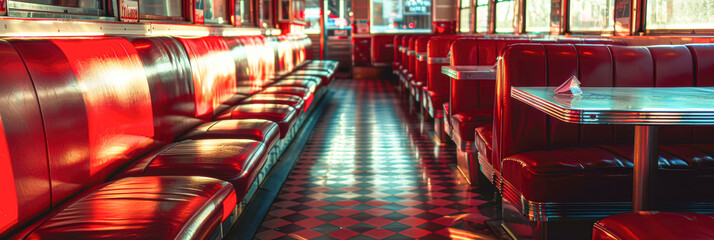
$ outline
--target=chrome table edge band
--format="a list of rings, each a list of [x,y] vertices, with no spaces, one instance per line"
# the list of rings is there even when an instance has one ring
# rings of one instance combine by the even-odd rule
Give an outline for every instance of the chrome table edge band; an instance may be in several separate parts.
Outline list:
[[[449,64],[450,62],[450,58],[448,57],[428,57],[428,64]]]
[[[442,66],[442,74],[454,79],[459,80],[469,80],[488,81],[492,81],[496,80],[496,72],[486,71],[457,71],[452,68],[456,66]]]
[[[555,221],[569,219],[601,218],[620,213],[632,212],[632,202],[536,202],[527,200],[509,183],[504,179],[500,179],[502,183],[502,194],[520,197],[521,213],[528,217],[529,221]],[[671,204],[659,204],[657,208],[663,211],[694,212],[708,214],[714,213],[714,203],[673,203]]]
[[[573,110],[556,105],[520,90],[513,86],[511,93],[512,97],[545,113],[563,122],[579,124],[614,124],[637,125],[710,125],[714,120],[714,112],[704,112],[674,113],[670,112],[652,113],[613,112],[593,111],[585,111]]]

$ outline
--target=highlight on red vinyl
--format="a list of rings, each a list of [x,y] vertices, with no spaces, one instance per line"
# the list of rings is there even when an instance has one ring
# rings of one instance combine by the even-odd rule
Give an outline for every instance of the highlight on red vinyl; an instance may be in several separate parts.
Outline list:
[[[4,231],[9,227],[18,222],[18,208],[16,189],[10,156],[3,128],[3,127],[0,123],[0,194],[3,194],[0,198],[0,232]]]

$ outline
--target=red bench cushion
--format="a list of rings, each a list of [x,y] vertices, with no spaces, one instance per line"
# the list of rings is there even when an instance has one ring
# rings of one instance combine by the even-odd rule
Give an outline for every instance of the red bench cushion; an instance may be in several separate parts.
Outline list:
[[[208,239],[219,225],[231,212],[236,205],[236,196],[230,183],[212,178],[200,177],[170,177],[138,177],[126,178],[105,184],[93,191],[84,195],[59,211],[31,233],[27,239],[97,239],[101,238],[118,239]]]
[[[680,239],[697,240],[714,239],[714,216],[694,213],[658,212],[634,212],[632,213],[625,213],[609,216],[595,223],[593,231],[593,240],[663,240]]]
[[[267,155],[265,144],[254,140],[234,139],[204,139],[200,140],[187,140],[175,143],[156,150],[129,166],[125,172],[121,173],[119,177],[130,176],[165,176],[169,175],[192,176],[205,176],[224,180],[232,183],[237,193],[238,199],[242,199],[258,172],[265,162]]]
[[[277,124],[269,120],[255,119],[241,119],[239,120],[221,120],[207,123],[200,125],[185,135],[180,138],[183,139],[246,139],[258,141],[265,143],[268,148],[272,147],[279,138],[279,128]]]
[[[272,121],[278,124],[280,128],[281,138],[286,137],[289,130],[293,125],[297,118],[298,113],[296,109],[288,105],[280,104],[248,104],[244,105],[238,105],[233,107],[218,117],[218,119],[263,119]]]

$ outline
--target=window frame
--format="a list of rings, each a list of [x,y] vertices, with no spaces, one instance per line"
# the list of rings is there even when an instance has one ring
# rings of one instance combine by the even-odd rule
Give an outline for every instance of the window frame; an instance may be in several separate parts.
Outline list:
[[[107,21],[109,22],[116,21],[120,21],[118,9],[119,4],[118,0],[103,0],[99,2],[103,5],[103,8],[86,8],[62,6],[47,4],[25,2],[13,0],[7,0],[5,12],[8,17],[29,18],[36,18],[51,19],[56,18],[60,19],[79,20]]]
[[[645,35],[657,36],[662,35],[672,35],[676,34],[683,35],[714,35],[714,27],[710,29],[649,29],[647,23],[648,7],[651,0],[646,0],[648,1],[643,1],[643,5],[640,9],[637,14],[641,14],[640,18],[642,22],[642,29]],[[712,22],[712,27],[714,24]]]
[[[527,15],[529,10],[528,9],[528,2],[533,0],[521,0],[524,1],[523,6],[523,32],[529,34],[546,35],[544,34],[550,35],[551,20],[552,10],[552,0],[547,0],[550,4],[548,5],[549,11],[547,17],[548,23],[547,30],[545,31],[529,31],[528,24],[528,17]]]
[[[434,32],[434,24],[432,24],[433,20],[434,12],[434,1],[430,0],[429,19],[428,29],[418,29],[408,30],[396,29],[392,31],[375,31],[373,27],[375,26],[374,21],[374,16],[373,12],[374,7],[372,5],[374,1],[369,1],[370,10],[369,29],[369,34],[374,35],[389,35],[394,34],[407,35],[430,34]],[[401,1],[402,5],[406,1]]]
[[[572,31],[572,22],[570,18],[571,14],[571,7],[572,1],[565,1],[566,3],[565,10],[566,8],[566,14],[564,18],[567,27],[565,33],[573,34],[578,35],[590,35],[611,36],[615,36],[615,23],[616,25],[614,11],[615,4],[615,0],[611,0],[613,5],[611,6],[613,7],[611,17],[610,15],[613,24],[612,29],[608,30],[595,31],[589,30],[582,30]]]
[[[513,31],[509,32],[499,32],[498,29],[498,3],[507,2],[512,2],[514,6],[513,12],[516,12],[516,8],[518,8],[519,0],[493,0],[493,8],[492,13],[494,17],[493,20],[493,32],[497,34],[518,34],[519,31],[518,26],[513,25]],[[514,15],[511,23],[512,25],[514,21],[516,21],[518,16]]]
[[[469,2],[468,6],[466,7],[463,6],[463,0],[458,0],[457,17],[457,32],[461,33],[474,33],[475,31],[475,8],[476,10],[475,1],[477,0],[468,0]],[[461,31],[462,25],[461,27],[462,15],[462,10],[464,10],[465,9],[469,9],[469,14],[468,19],[470,22],[469,29],[467,32],[463,32]]]
[[[491,17],[495,14],[491,11],[492,9],[490,6],[492,1],[490,0],[485,0],[488,1],[484,4],[480,4],[479,5],[478,0],[474,0],[473,16],[474,20],[473,33],[487,33],[485,34],[491,33],[491,29],[490,27],[491,21]],[[486,27],[484,31],[479,31],[478,24],[479,17],[478,14],[478,10],[481,6],[486,8]]]
[[[140,0],[138,8],[139,14],[139,21],[146,22],[167,22],[184,23],[188,21],[186,17],[187,7],[186,2],[185,0],[181,0],[181,16],[176,17],[155,15],[153,14],[142,14],[141,1],[142,0]]]

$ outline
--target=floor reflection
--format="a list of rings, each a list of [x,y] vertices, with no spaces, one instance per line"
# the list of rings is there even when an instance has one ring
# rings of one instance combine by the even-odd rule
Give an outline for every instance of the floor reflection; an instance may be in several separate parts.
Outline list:
[[[483,222],[494,217],[493,196],[488,190],[471,187],[454,171],[455,149],[453,145],[436,145],[425,129],[434,129],[430,125],[408,114],[403,103],[387,81],[375,80],[340,80],[333,83],[334,96],[327,104],[327,110],[318,122],[304,150],[256,235],[259,239],[496,239]]]

